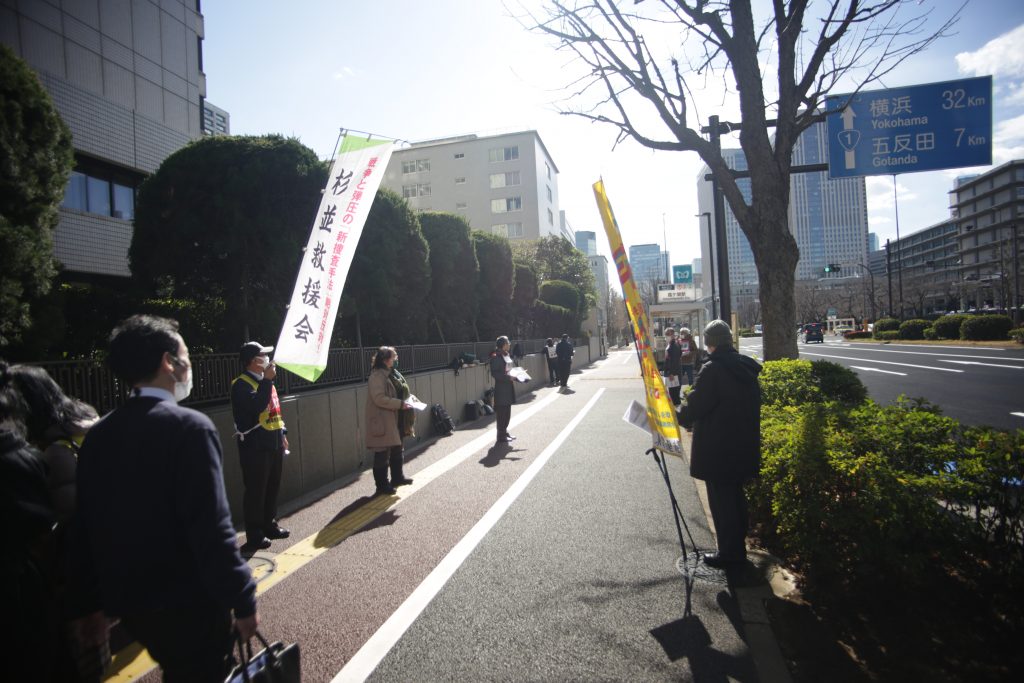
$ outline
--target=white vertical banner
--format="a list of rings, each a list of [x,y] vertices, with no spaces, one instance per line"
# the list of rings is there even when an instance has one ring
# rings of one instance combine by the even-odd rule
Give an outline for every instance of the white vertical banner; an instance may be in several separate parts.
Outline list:
[[[340,143],[304,253],[295,286],[276,347],[275,356],[276,364],[310,381],[315,381],[326,368],[330,341],[342,293],[364,225],[392,152],[393,140],[372,140],[357,136],[346,135]]]

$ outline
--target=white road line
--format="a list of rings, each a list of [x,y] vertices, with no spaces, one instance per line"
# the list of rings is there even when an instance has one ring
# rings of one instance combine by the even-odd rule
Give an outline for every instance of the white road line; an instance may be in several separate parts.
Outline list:
[[[1011,412],[1010,414],[1014,416],[1020,417],[1024,418],[1024,412]]]
[[[907,376],[907,373],[900,372],[894,371],[889,371],[876,368],[856,366],[850,366],[851,368],[859,370],[872,372],[876,372],[895,375]]]
[[[967,354],[951,354],[933,353],[918,351],[905,351],[885,349],[869,349],[882,353],[894,353],[903,354],[922,355],[936,357],[947,357],[968,358],[978,360],[998,360],[1006,362],[1020,362],[1024,365],[1024,357],[1020,358],[992,357],[971,355]],[[856,350],[870,350],[865,348],[859,348]]]
[[[976,346],[968,347],[937,345],[928,344],[925,348],[957,349],[966,350],[975,350],[982,349],[986,351],[994,351],[1001,352],[1006,350],[1005,348],[997,347],[978,347]],[[855,345],[867,347],[877,346],[877,344],[871,343],[855,342],[849,342]],[[922,348],[921,346],[904,344],[887,344],[890,346],[900,346]]]
[[[941,358],[938,361],[943,362],[967,365],[973,365],[989,367],[1013,369],[1024,369],[1024,366],[1015,366],[980,362],[974,361],[953,360]]]
[[[635,354],[633,353],[626,352],[622,361],[620,364],[623,365],[627,364],[631,359],[635,357]]]
[[[331,683],[362,682],[370,675],[416,619],[464,562],[479,543],[500,519],[595,404],[605,390],[601,387],[581,410],[513,484],[484,515],[401,605],[363,646],[333,679]]]
[[[936,367],[886,361],[882,361],[874,359],[848,357],[846,356],[838,356],[825,354],[802,352],[803,355],[818,356],[828,358],[833,358],[845,360],[851,360],[865,362],[900,366],[949,372],[959,373],[963,373],[963,370]]]

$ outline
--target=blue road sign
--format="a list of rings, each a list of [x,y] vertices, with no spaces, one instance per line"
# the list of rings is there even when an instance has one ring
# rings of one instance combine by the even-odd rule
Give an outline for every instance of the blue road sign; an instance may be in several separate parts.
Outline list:
[[[691,284],[693,281],[693,269],[692,265],[673,265],[672,270],[674,284]]]
[[[992,164],[992,77],[987,76],[962,80],[826,97],[830,177],[842,177],[904,173]]]

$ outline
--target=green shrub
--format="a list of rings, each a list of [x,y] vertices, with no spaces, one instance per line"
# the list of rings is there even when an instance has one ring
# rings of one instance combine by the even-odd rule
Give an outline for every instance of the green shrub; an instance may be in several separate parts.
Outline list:
[[[1004,340],[1008,338],[1008,334],[1013,325],[1011,319],[1005,315],[982,315],[978,316],[972,316],[965,320],[961,328],[961,338],[967,340]]]
[[[900,339],[900,334],[898,330],[884,330],[880,331],[876,329],[873,334],[875,339],[886,341],[896,340]]]
[[[900,320],[893,318],[882,318],[875,322],[873,329],[875,332],[884,331],[898,331],[900,324]]]
[[[765,362],[760,377],[763,405],[788,406],[835,401],[845,404],[855,405],[864,401],[867,395],[866,388],[853,371],[838,364],[826,361],[780,360]]]
[[[924,339],[931,340],[938,340],[938,334],[933,326],[924,329],[923,333]]]
[[[1019,343],[1024,344],[1024,327],[1012,329],[1009,333],[1009,338],[1013,339]]]
[[[941,317],[934,321],[933,325],[939,339],[959,339],[961,327],[963,323],[969,316],[957,314],[950,314]]]
[[[862,330],[851,330],[843,333],[844,338],[849,340],[858,339],[872,338],[873,333],[868,331]]]
[[[901,339],[912,340],[917,340],[924,339],[924,330],[932,325],[929,321],[921,319],[912,319],[902,322],[899,326],[899,335]]]

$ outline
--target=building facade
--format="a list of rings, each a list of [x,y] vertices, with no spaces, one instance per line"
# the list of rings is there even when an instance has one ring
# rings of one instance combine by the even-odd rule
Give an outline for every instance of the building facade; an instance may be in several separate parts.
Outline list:
[[[202,131],[204,135],[230,135],[230,113],[212,104],[208,100],[204,100],[202,110]]]
[[[98,0],[71,2],[53,0],[0,0],[0,39],[35,70],[73,136],[76,161],[54,236],[55,257],[63,264],[66,276],[130,276],[127,256],[132,237],[135,191],[145,176],[154,172],[167,156],[202,134],[201,111],[205,88],[202,60],[203,20],[197,0]]]
[[[950,194],[951,220],[955,223],[960,263],[956,278],[956,288],[959,293],[960,310],[996,309],[1010,311],[1023,305],[1020,290],[1024,283],[1019,282],[1024,271],[1021,254],[1024,228],[1024,159],[1005,163],[983,174],[959,179]]]
[[[958,287],[959,260],[958,231],[956,222],[953,218],[904,236],[888,243],[886,249],[881,250],[884,284],[876,282],[886,310],[901,318],[919,317],[941,314],[958,309],[960,294]]]
[[[796,270],[796,280],[842,277],[861,266],[866,268],[868,244],[866,185],[863,177],[830,179],[826,172],[792,174],[791,178],[789,226],[801,253]],[[749,244],[731,210],[726,202],[725,217],[732,310],[742,312],[757,304],[759,287],[757,269]],[[709,263],[718,263],[718,253],[708,235],[714,224],[714,205],[710,181],[704,179],[711,169],[704,165],[698,177],[698,202],[701,214],[701,254]],[[828,161],[825,123],[818,123],[803,132],[793,150],[792,161],[794,165],[820,164]],[[742,149],[722,150],[722,156],[730,168],[740,171],[748,169]],[[744,178],[736,181],[746,202],[751,200],[750,179]],[[842,266],[839,273],[825,273],[828,263]],[[717,278],[717,273],[709,273],[708,277]]]
[[[414,210],[442,211],[463,215],[474,229],[491,232],[512,239],[536,239],[547,236],[562,236],[572,241],[572,235],[563,232],[558,200],[557,168],[536,130],[482,137],[471,135],[420,142],[394,151],[381,184],[405,197]]]
[[[659,283],[670,282],[670,276],[668,262],[668,254],[662,251],[660,246],[656,244],[642,244],[629,246],[629,260],[630,268],[638,285],[643,282],[655,285]]]
[[[597,255],[597,242],[596,233],[592,231],[575,231],[575,247],[585,255],[589,257]]]

